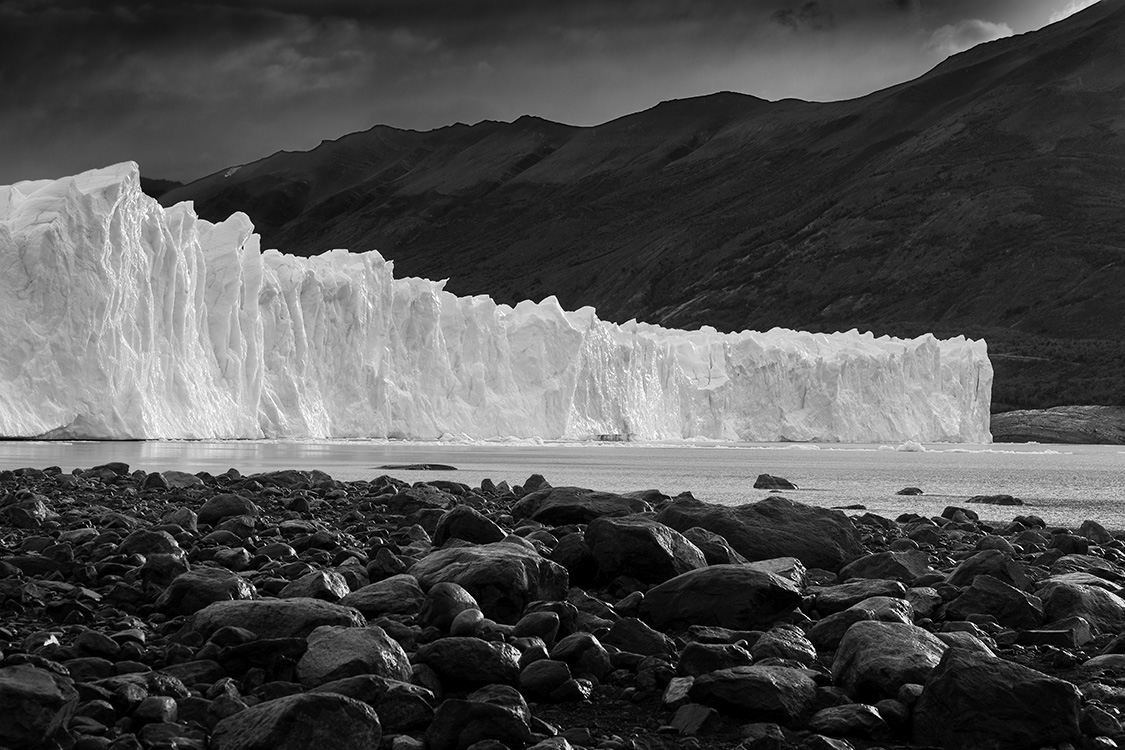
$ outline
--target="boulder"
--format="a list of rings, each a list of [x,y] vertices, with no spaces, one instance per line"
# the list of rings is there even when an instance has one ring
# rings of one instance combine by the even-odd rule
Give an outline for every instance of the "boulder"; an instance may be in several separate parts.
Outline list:
[[[0,668],[0,717],[0,743],[16,750],[34,750],[51,746],[51,739],[59,729],[65,727],[79,705],[79,695],[73,685],[73,681],[54,672],[27,664],[19,664]]]
[[[593,633],[577,632],[569,635],[558,641],[550,650],[550,659],[566,662],[573,673],[580,676],[588,675],[600,680],[611,671],[612,667],[609,653]]]
[[[758,476],[753,486],[755,489],[778,490],[798,490],[797,486],[785,478],[763,473]]]
[[[444,633],[448,633],[453,623],[462,612],[470,610],[479,610],[478,604],[473,596],[461,586],[455,583],[444,582],[435,584],[426,594],[418,618],[418,623],[424,627],[435,627]]]
[[[958,648],[950,648],[930,674],[914,710],[913,736],[916,742],[927,745],[938,745],[949,750],[975,750],[982,747],[1000,750],[1019,750],[1079,742],[1080,735],[1078,724],[1082,695],[1073,684],[1005,660]]]
[[[1036,591],[1044,605],[1046,622],[1050,622],[1076,616],[1084,617],[1094,628],[1104,633],[1119,633],[1125,630],[1125,600],[1100,586],[1075,583],[1049,578]]]
[[[860,703],[852,703],[822,709],[812,716],[807,725],[810,731],[834,737],[860,737],[874,740],[887,738],[890,734],[890,729],[877,708],[872,705]]]
[[[709,565],[730,564],[741,564],[747,562],[746,558],[739,554],[724,537],[716,533],[700,527],[693,527],[683,531],[683,535],[701,551]]]
[[[852,521],[842,512],[796,503],[782,497],[773,496],[756,503],[733,507],[704,503],[690,497],[681,497],[668,504],[656,515],[656,520],[681,532],[697,526],[723,536],[737,552],[749,560],[760,560],[790,556],[798,558],[807,566],[837,571],[844,565],[864,554],[859,533]]]
[[[570,581],[565,568],[541,556],[531,548],[508,541],[489,544],[443,549],[431,553],[413,565],[408,572],[417,579],[424,591],[441,582],[457,583],[473,596],[484,614],[497,622],[513,624],[519,619],[528,603],[535,600],[560,600],[565,598]]]
[[[614,623],[607,634],[601,638],[602,643],[630,653],[646,655],[674,654],[676,650],[674,642],[667,636],[651,628],[638,618],[627,617],[621,619]]]
[[[1027,590],[1031,585],[1031,580],[1020,564],[1013,559],[1011,555],[997,549],[985,549],[961,561],[947,577],[946,582],[952,585],[961,587],[971,585],[977,575],[988,575],[1018,589]]]
[[[365,703],[335,693],[298,693],[257,704],[223,719],[215,726],[210,745],[211,750],[306,750],[317,747],[330,747],[334,750],[368,750],[378,746],[382,736],[382,729],[376,712]]]
[[[250,499],[234,494],[220,494],[209,499],[197,512],[197,523],[207,525],[213,525],[228,517],[237,516],[246,516],[257,517],[260,513],[259,509]]]
[[[435,712],[433,720],[425,733],[425,746],[427,750],[466,750],[471,746],[493,748],[502,747],[520,749],[532,744],[533,738],[529,725],[530,713],[515,688],[509,688],[514,695],[503,703],[490,696],[481,696],[475,693],[464,699],[448,699],[442,702]],[[518,705],[511,705],[517,700],[524,705],[522,712]],[[489,740],[496,741],[493,745],[486,744]],[[507,686],[492,686],[500,689]]]
[[[680,533],[648,517],[633,515],[617,517],[601,517],[590,522],[585,532],[585,541],[602,572],[608,578],[625,575],[650,583],[660,583],[687,571],[705,567],[707,562],[702,552]]]
[[[816,611],[822,616],[833,614],[844,610],[869,598],[878,596],[906,598],[906,588],[899,580],[881,579],[866,579],[849,583],[830,586],[812,588],[809,593],[814,594]]]
[[[751,646],[750,651],[756,661],[760,661],[769,658],[779,658],[810,665],[816,663],[817,653],[815,647],[800,629],[793,625],[784,624],[775,626],[763,635]]]
[[[413,615],[420,612],[426,597],[415,578],[408,574],[399,574],[362,587],[344,596],[337,602],[343,606],[353,607],[362,613],[368,619],[390,614]]]
[[[551,659],[541,659],[528,664],[521,672],[519,678],[519,690],[530,699],[539,702],[561,702],[577,699],[581,692],[574,690],[575,682],[569,667],[565,662]]]
[[[256,591],[246,578],[222,568],[198,567],[175,577],[157,600],[156,607],[167,614],[172,616],[193,614],[215,602],[253,599],[256,595]]]
[[[750,665],[719,670],[696,678],[689,691],[690,700],[736,715],[741,720],[777,722],[789,726],[797,726],[810,712],[817,697],[817,687],[809,671],[787,667]]]
[[[945,609],[945,619],[965,620],[974,615],[990,615],[996,618],[997,622],[1007,627],[1021,630],[1036,628],[1043,624],[1044,616],[1044,605],[1040,599],[989,575],[982,574],[975,577],[972,584],[959,596],[948,604]]]
[[[425,510],[429,511],[438,510],[445,511],[454,507],[456,500],[453,495],[429,484],[419,483],[411,487],[407,487],[402,489],[394,495],[380,497],[378,502],[386,508],[389,512],[406,516]]]
[[[320,693],[324,692],[337,693],[363,702],[375,709],[383,729],[387,734],[422,729],[432,721],[435,697],[428,689],[410,683],[369,674],[364,674],[332,681],[313,688],[308,692]]]
[[[334,571],[313,571],[287,584],[277,595],[281,598],[311,598],[320,599],[331,602],[337,602],[350,592],[347,582],[341,574]]]
[[[308,637],[308,648],[297,664],[297,676],[302,685],[307,689],[335,680],[358,675],[374,675],[400,681],[409,681],[411,672],[410,661],[401,646],[380,627],[372,625],[364,628],[333,626],[322,626],[315,629]]]
[[[514,647],[505,643],[487,641],[474,637],[446,637],[419,647],[413,658],[416,663],[425,664],[435,671],[446,685],[476,685],[501,684],[516,685],[520,672],[519,662],[520,652]]]
[[[741,645],[728,643],[722,644],[710,644],[691,642],[686,645],[680,654],[676,666],[677,674],[683,677],[695,677],[722,669],[740,666],[750,666],[754,660],[752,654]]]
[[[461,539],[476,544],[484,544],[502,541],[507,534],[496,523],[469,505],[458,505],[445,513],[439,518],[431,541],[435,547],[440,547],[449,539]]]
[[[187,631],[197,633],[205,639],[217,630],[229,626],[244,628],[255,633],[260,638],[275,638],[306,637],[318,627],[326,625],[353,627],[365,627],[366,619],[355,609],[317,599],[295,598],[291,599],[270,599],[216,602],[196,612],[191,618],[187,627]]]
[[[841,640],[832,665],[833,682],[859,697],[895,697],[902,686],[909,683],[923,683],[948,648],[942,641],[926,630],[910,624],[873,621],[861,621],[851,626]]]
[[[685,629],[693,625],[711,625],[738,630],[743,629],[767,628],[794,609],[801,601],[801,589],[795,582],[774,574],[739,565],[716,565],[684,573],[651,589],[641,603],[640,617],[658,630]]]
[[[913,624],[913,608],[909,601],[893,597],[872,597],[856,604],[843,611],[829,615],[815,622],[808,631],[809,640],[820,650],[835,651],[843,637],[855,623],[863,621],[875,621],[908,624]]]
[[[529,518],[549,526],[559,526],[569,524],[587,524],[601,516],[623,516],[652,511],[651,505],[642,499],[618,494],[567,486],[563,487],[548,487],[528,494],[513,506],[511,513],[515,519]]]
[[[908,585],[916,579],[933,571],[929,564],[929,557],[925,552],[918,550],[908,550],[904,551],[887,551],[865,555],[839,570],[840,581],[857,578],[900,581]]]

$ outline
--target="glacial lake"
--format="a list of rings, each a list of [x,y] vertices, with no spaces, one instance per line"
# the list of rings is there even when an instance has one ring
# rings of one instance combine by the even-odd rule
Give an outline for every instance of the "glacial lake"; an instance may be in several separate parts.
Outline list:
[[[1125,447],[1022,444],[908,446],[923,450],[899,450],[895,446],[826,444],[542,443],[503,442],[465,443],[382,441],[296,441],[264,440],[205,442],[173,441],[102,442],[0,441],[0,469],[58,466],[67,471],[122,460],[135,469],[223,472],[232,466],[244,474],[290,468],[322,470],[340,480],[370,479],[386,473],[409,482],[442,478],[477,486],[485,478],[519,484],[539,472],[554,486],[575,485],[609,492],[656,488],[671,496],[687,490],[700,500],[731,505],[757,501],[771,493],[751,487],[761,472],[786,477],[801,489],[782,493],[796,501],[828,507],[861,504],[868,510],[891,518],[906,511],[932,516],[977,494],[1009,494],[1024,499],[1025,507],[974,506],[984,519],[1008,520],[1021,513],[1035,513],[1050,523],[1073,526],[1090,517],[1112,529],[1125,529]],[[380,469],[385,464],[448,464],[457,471],[412,471]],[[899,496],[894,493],[907,486],[922,488],[923,496]]]

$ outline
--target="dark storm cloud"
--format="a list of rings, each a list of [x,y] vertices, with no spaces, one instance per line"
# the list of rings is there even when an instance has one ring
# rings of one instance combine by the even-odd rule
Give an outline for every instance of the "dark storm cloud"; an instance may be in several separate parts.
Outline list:
[[[0,182],[64,174],[127,159],[138,160],[148,176],[191,178],[283,149],[306,149],[320,141],[381,123],[414,129],[532,114],[578,124],[593,124],[673,98],[731,89],[766,97],[847,98],[921,74],[949,50],[1003,24],[1024,31],[1009,18],[1029,7],[1075,5],[1078,0],[539,0],[0,0],[0,83],[6,99],[0,111]],[[947,27],[944,38],[931,38],[935,30]]]

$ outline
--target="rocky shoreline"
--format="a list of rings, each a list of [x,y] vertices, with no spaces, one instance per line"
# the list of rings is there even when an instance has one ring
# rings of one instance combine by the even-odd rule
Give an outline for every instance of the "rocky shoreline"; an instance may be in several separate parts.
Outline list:
[[[949,507],[939,517],[847,515],[774,497],[735,509],[651,490],[622,494],[552,486],[536,474],[517,487],[485,480],[478,488],[450,481],[408,483],[391,477],[340,483],[324,473],[292,470],[253,475],[134,471],[120,463],[65,473],[57,468],[0,471],[0,718],[0,748],[99,750],[298,750],[329,742],[335,750],[522,750],[700,748],[843,750],[847,748],[1114,748],[1125,744],[1120,718],[1125,702],[1125,541],[1090,520],[1077,529],[1052,528],[1030,513],[1002,523],[983,522],[972,509]]]

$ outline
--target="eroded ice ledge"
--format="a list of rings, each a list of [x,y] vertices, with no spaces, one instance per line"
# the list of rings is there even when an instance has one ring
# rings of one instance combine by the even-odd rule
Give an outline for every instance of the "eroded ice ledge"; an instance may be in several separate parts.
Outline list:
[[[140,191],[138,166],[126,163],[72,177],[0,187],[0,435],[85,438],[434,437],[447,434],[475,437],[589,438],[599,434],[626,434],[638,439],[689,439],[877,442],[915,440],[987,443],[992,372],[984,341],[880,338],[854,332],[828,335],[781,330],[721,334],[711,329],[680,331],[634,322],[618,325],[599,320],[591,307],[565,312],[554,298],[507,307],[483,296],[459,298],[443,290],[443,282],[393,277],[393,265],[374,251],[356,255],[340,249],[307,259],[261,250],[249,218],[239,212],[217,225],[197,218],[190,202],[165,209]]]

